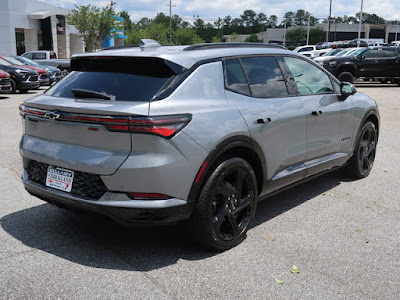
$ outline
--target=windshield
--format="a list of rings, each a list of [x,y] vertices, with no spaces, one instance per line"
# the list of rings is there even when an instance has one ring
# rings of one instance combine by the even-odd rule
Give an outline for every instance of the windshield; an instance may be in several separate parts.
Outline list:
[[[337,55],[335,54],[341,51],[339,50],[335,50],[337,49],[333,50],[322,55],[323,56],[330,56]]]
[[[24,65],[24,63],[22,63],[14,58],[10,57],[5,57],[5,59],[9,62],[14,65]]]
[[[357,56],[361,53],[365,51],[365,49],[363,48],[358,50],[357,50],[347,56]]]
[[[34,65],[38,66],[39,64],[36,62],[28,58],[24,57],[16,57],[15,59],[28,64],[30,65]]]
[[[0,59],[0,64],[7,66],[11,66],[12,64],[5,60],[1,58]]]
[[[343,50],[336,54],[336,56],[343,56],[351,50],[345,49],[347,50]]]

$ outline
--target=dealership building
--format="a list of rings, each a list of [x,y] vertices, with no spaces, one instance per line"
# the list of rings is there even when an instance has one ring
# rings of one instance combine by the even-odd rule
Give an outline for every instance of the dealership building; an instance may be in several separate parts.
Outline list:
[[[57,54],[58,58],[69,58],[71,55],[84,52],[84,44],[83,39],[79,37],[78,30],[73,26],[67,23],[66,17],[70,12],[69,10],[51,5],[40,1],[32,0],[0,0],[0,54],[7,55],[19,55],[27,51],[40,50],[54,50]]]

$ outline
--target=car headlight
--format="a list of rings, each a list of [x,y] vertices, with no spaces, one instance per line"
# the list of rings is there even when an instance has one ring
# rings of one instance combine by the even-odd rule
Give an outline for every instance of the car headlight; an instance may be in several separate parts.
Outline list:
[[[15,72],[22,74],[20,75],[25,74],[26,74],[30,73],[25,70],[22,69],[18,69],[14,71],[17,71]]]
[[[329,64],[330,67],[333,67],[337,65],[337,61],[330,61]]]

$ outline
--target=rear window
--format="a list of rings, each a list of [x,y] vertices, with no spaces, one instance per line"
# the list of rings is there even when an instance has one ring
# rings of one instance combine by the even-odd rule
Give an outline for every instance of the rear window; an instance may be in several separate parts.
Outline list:
[[[46,59],[46,53],[33,53],[33,59]]]
[[[56,97],[76,98],[71,90],[76,89],[85,90],[103,94],[110,96],[117,101],[150,101],[173,80],[176,76],[178,71],[183,72],[183,68],[170,62],[159,59],[101,57],[91,57],[89,58],[80,58],[71,60],[71,68],[73,71],[61,81],[45,93],[48,95]]]

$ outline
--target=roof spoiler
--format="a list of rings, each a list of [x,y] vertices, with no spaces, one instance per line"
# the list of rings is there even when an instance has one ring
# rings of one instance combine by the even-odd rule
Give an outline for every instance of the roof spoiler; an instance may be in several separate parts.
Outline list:
[[[156,41],[152,39],[141,39],[140,42],[140,46],[139,46],[142,51],[146,50],[147,49],[152,49],[157,48],[162,46]]]

